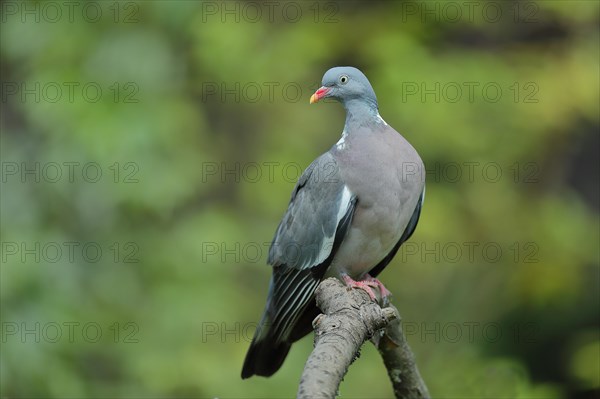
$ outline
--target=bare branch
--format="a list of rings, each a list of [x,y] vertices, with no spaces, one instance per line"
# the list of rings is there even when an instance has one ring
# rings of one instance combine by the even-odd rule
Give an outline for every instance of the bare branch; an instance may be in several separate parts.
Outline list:
[[[414,355],[411,350],[403,333],[400,322],[400,317],[390,321],[387,326],[383,335],[379,340],[377,347],[382,357],[392,383],[394,392],[396,398],[415,399],[429,398],[430,396],[426,386],[419,372],[416,364]],[[397,309],[392,305],[385,309],[392,309],[397,313]]]
[[[408,346],[400,328],[398,311],[393,307],[382,308],[370,299],[365,291],[358,289],[349,289],[334,277],[321,282],[316,292],[317,306],[324,312],[313,321],[315,332],[315,347],[308,359],[301,380],[297,397],[302,399],[323,398],[335,398],[339,385],[351,363],[357,358],[361,346],[368,338],[374,338],[387,368],[397,398],[425,398],[429,397],[426,387],[417,370],[413,355]],[[383,328],[385,332],[381,338]]]

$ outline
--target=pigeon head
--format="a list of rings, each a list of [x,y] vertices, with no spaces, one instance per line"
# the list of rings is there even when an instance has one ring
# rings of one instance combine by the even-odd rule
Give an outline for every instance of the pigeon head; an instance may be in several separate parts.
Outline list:
[[[310,98],[310,104],[314,103],[324,98],[333,98],[341,102],[347,108],[353,103],[367,104],[377,109],[377,101],[376,96],[372,87],[366,76],[359,70],[353,67],[335,67],[328,70],[324,75],[322,81],[322,87],[317,90]]]

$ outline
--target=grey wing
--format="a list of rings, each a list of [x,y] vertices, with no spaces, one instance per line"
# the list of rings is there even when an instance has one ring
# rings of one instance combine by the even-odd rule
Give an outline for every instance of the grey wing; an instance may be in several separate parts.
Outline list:
[[[355,197],[346,186],[339,175],[337,162],[330,154],[326,153],[314,161],[307,169],[299,180],[293,192],[288,208],[279,225],[269,251],[268,263],[274,267],[283,266],[300,270],[317,267],[327,259],[332,251],[336,233],[340,223],[349,210],[353,208]]]
[[[268,263],[273,266],[273,275],[270,284],[266,307],[245,359],[242,371],[242,377],[247,378],[253,375],[270,376],[280,368],[293,342],[308,332],[314,311],[313,294],[323,275],[333,258],[351,223],[357,200],[341,179],[338,172],[338,166],[331,154],[327,153],[313,162],[302,175],[293,192],[287,211],[278,227],[269,252]]]
[[[338,166],[332,155],[326,153],[313,162],[301,177],[294,190],[287,210],[279,225],[270,248],[268,261],[273,267],[273,274],[266,311],[275,335],[281,339],[287,339],[292,328],[311,299],[316,288],[331,261],[351,222],[357,200],[344,183],[338,173]]]

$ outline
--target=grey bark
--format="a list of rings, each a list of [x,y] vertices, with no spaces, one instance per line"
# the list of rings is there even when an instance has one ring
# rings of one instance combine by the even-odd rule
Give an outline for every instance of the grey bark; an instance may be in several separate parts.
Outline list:
[[[392,306],[382,308],[370,299],[367,293],[360,289],[349,289],[337,279],[330,278],[323,281],[316,290],[317,305],[323,313],[314,320],[315,340],[314,348],[306,363],[301,379],[297,396],[301,399],[326,398],[335,398],[340,384],[350,365],[358,356],[360,348],[367,339],[372,339],[382,356],[390,378],[396,398],[429,398],[429,394],[416,366],[414,356],[407,343],[400,325],[400,317],[396,308]]]

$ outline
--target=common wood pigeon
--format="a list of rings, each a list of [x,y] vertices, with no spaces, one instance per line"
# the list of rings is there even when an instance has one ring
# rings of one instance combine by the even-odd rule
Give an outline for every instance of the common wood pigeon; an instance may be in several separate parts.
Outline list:
[[[292,344],[310,332],[312,328],[311,322],[319,313],[314,297],[315,289],[323,278],[334,276],[346,282],[347,286],[364,288],[374,298],[371,287],[379,286],[382,297],[389,293],[375,277],[388,265],[400,247],[412,234],[416,228],[424,198],[424,166],[415,149],[379,116],[376,96],[366,76],[358,69],[351,67],[336,67],[326,71],[320,87],[309,100],[311,104],[325,98],[333,98],[342,103],[346,110],[346,119],[341,139],[311,164],[301,176],[294,189],[286,212],[277,229],[269,251],[268,262],[273,268],[265,310],[245,359],[242,372],[242,379],[253,375],[270,376],[280,368]]]

